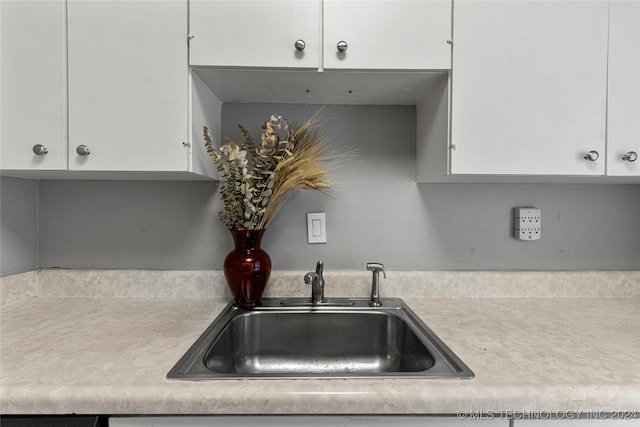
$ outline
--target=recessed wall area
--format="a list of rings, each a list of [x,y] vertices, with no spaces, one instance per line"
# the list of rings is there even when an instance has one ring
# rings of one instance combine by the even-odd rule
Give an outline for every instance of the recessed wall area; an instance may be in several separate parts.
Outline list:
[[[18,179],[4,176],[0,178],[0,276],[30,271],[38,267],[38,181]]]
[[[349,152],[335,174],[336,187],[331,195],[302,191],[290,199],[267,230],[262,244],[272,257],[274,270],[310,270],[320,258],[328,269],[362,270],[368,261],[382,262],[391,270],[640,270],[640,185],[546,184],[416,184],[414,106],[329,106],[321,108],[318,116],[337,151]],[[232,248],[232,240],[216,216],[220,206],[216,182],[108,181],[33,181],[2,177],[2,276],[35,268],[89,268],[220,269],[226,253]],[[258,139],[262,122],[275,112],[295,121],[312,116],[319,107],[309,105],[224,103],[222,134],[240,140],[237,124],[242,124]],[[542,210],[542,239],[534,242],[517,241],[512,236],[512,208],[534,206]],[[306,240],[306,213],[326,212],[327,243],[309,245]],[[32,222],[37,221],[39,232],[36,236]]]

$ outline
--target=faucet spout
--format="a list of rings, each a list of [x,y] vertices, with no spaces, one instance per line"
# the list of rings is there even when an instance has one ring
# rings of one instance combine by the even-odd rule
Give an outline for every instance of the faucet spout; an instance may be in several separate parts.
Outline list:
[[[323,261],[318,261],[315,272],[309,272],[305,274],[304,279],[305,283],[312,285],[312,304],[322,303],[326,302],[324,295],[324,284],[325,284],[323,276]]]

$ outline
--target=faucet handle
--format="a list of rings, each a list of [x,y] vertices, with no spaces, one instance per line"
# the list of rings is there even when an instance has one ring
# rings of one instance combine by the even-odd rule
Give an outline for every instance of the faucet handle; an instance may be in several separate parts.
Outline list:
[[[381,270],[385,279],[386,279],[386,274],[383,263],[376,263],[372,262],[366,264],[366,269],[370,271],[374,272],[374,274],[379,273]]]
[[[305,274],[304,279],[305,284],[311,285],[313,282],[314,278],[318,277],[317,273],[313,272],[309,272]]]

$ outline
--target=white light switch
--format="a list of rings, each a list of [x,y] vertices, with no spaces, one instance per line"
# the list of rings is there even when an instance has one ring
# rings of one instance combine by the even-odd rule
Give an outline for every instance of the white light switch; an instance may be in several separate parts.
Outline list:
[[[326,230],[325,213],[307,213],[307,221],[308,243],[312,244],[319,243],[326,243]]]
[[[312,219],[312,237],[318,238],[322,236],[322,223],[320,219]]]

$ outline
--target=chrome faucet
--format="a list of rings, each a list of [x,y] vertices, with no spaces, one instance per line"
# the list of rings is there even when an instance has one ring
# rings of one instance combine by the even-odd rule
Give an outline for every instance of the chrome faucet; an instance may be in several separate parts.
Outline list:
[[[305,274],[304,279],[305,283],[312,285],[312,304],[322,303],[326,302],[324,295],[324,284],[325,284],[323,276],[323,261],[318,261],[316,267],[316,272],[309,272]]]
[[[372,282],[371,299],[369,305],[377,307],[381,305],[379,293],[379,272],[382,271],[385,279],[386,279],[386,273],[384,269],[384,265],[380,263],[366,263],[366,269],[373,272]]]

